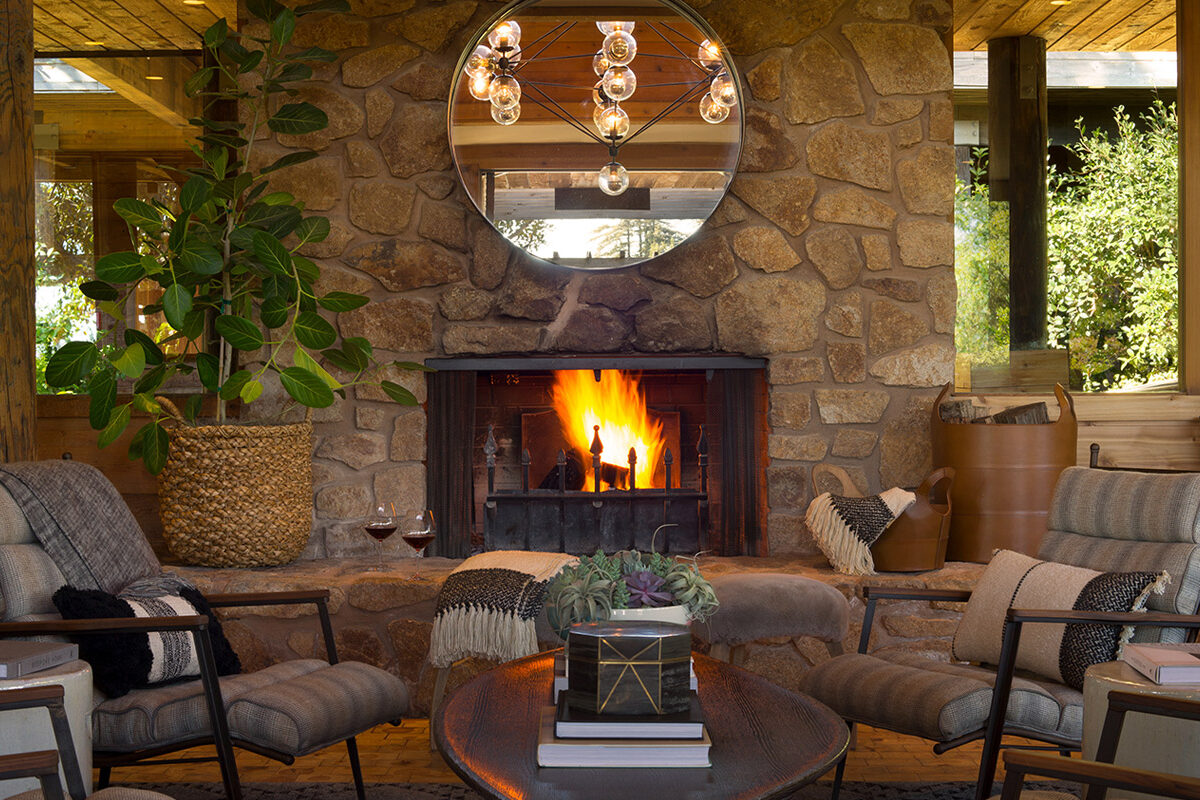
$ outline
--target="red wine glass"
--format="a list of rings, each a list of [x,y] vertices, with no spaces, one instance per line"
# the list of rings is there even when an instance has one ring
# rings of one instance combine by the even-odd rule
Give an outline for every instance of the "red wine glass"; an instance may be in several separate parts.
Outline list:
[[[403,541],[416,550],[416,557],[423,558],[425,549],[436,537],[436,533],[432,511],[427,509],[425,512],[417,514],[411,525],[406,528],[401,534]],[[413,578],[422,577],[414,572]]]
[[[364,528],[367,534],[378,542],[378,559],[377,566],[371,568],[367,571],[384,571],[383,556],[384,541],[396,531],[398,526],[398,521],[390,504],[386,505],[379,504],[375,506],[364,522]]]

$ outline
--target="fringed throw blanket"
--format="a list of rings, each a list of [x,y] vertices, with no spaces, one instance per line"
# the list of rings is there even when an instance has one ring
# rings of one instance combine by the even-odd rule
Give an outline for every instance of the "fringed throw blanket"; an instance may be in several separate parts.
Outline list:
[[[542,608],[546,585],[565,566],[578,560],[574,555],[524,551],[493,551],[470,557],[449,575],[438,596],[431,636],[429,660],[434,667],[448,667],[459,659],[471,656],[507,661],[537,652],[535,620]]]
[[[898,488],[892,488],[880,494],[867,497],[846,497],[824,493],[815,498],[809,506],[806,515],[806,522],[816,542],[837,572],[855,575],[870,575],[875,573],[870,547],[896,518],[917,499],[914,493]]]

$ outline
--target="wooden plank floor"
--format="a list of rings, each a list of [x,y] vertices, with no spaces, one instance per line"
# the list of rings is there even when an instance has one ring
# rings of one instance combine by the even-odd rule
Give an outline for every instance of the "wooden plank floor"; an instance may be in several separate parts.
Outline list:
[[[970,781],[976,778],[981,743],[975,742],[940,756],[933,753],[929,741],[860,726],[856,749],[850,753],[847,769],[847,780],[883,782],[934,781]],[[439,756],[429,751],[428,720],[407,720],[399,727],[379,726],[358,738],[365,779],[369,782],[412,782],[457,783],[461,782]],[[352,780],[344,745],[336,746],[299,760],[291,767],[248,753],[238,751],[239,774],[244,782],[339,782]],[[122,768],[114,771],[113,782],[203,781],[219,782],[219,768],[215,763]],[[205,755],[205,749],[198,749],[186,755]]]

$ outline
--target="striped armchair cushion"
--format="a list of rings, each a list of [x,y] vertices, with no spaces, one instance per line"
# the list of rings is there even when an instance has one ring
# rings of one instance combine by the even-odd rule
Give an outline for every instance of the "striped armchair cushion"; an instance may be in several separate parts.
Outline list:
[[[32,614],[58,614],[51,600],[52,594],[66,583],[66,579],[39,543],[23,544],[0,544],[0,617],[5,621],[15,621]]]

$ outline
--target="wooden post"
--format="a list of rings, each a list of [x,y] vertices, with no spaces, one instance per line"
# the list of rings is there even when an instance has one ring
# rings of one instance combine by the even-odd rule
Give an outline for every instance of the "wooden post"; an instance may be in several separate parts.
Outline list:
[[[1047,201],[1046,194],[1048,138],[1045,41],[1038,36],[996,38],[988,42],[989,185],[991,200],[1009,203],[1010,350],[1031,350],[1046,347],[1047,280]]]
[[[1195,73],[1200,67],[1200,9],[1193,0],[1177,0],[1176,22],[1178,70],[1179,164],[1180,169],[1179,202],[1180,226],[1179,259],[1181,295],[1179,303],[1181,388],[1190,394],[1200,394],[1200,321],[1195,318],[1196,310],[1200,303],[1200,77]]]
[[[33,21],[31,0],[0,0],[0,201],[0,308],[0,384],[4,391],[0,423],[0,462],[35,459],[36,389],[34,375],[35,306],[33,131]]]

